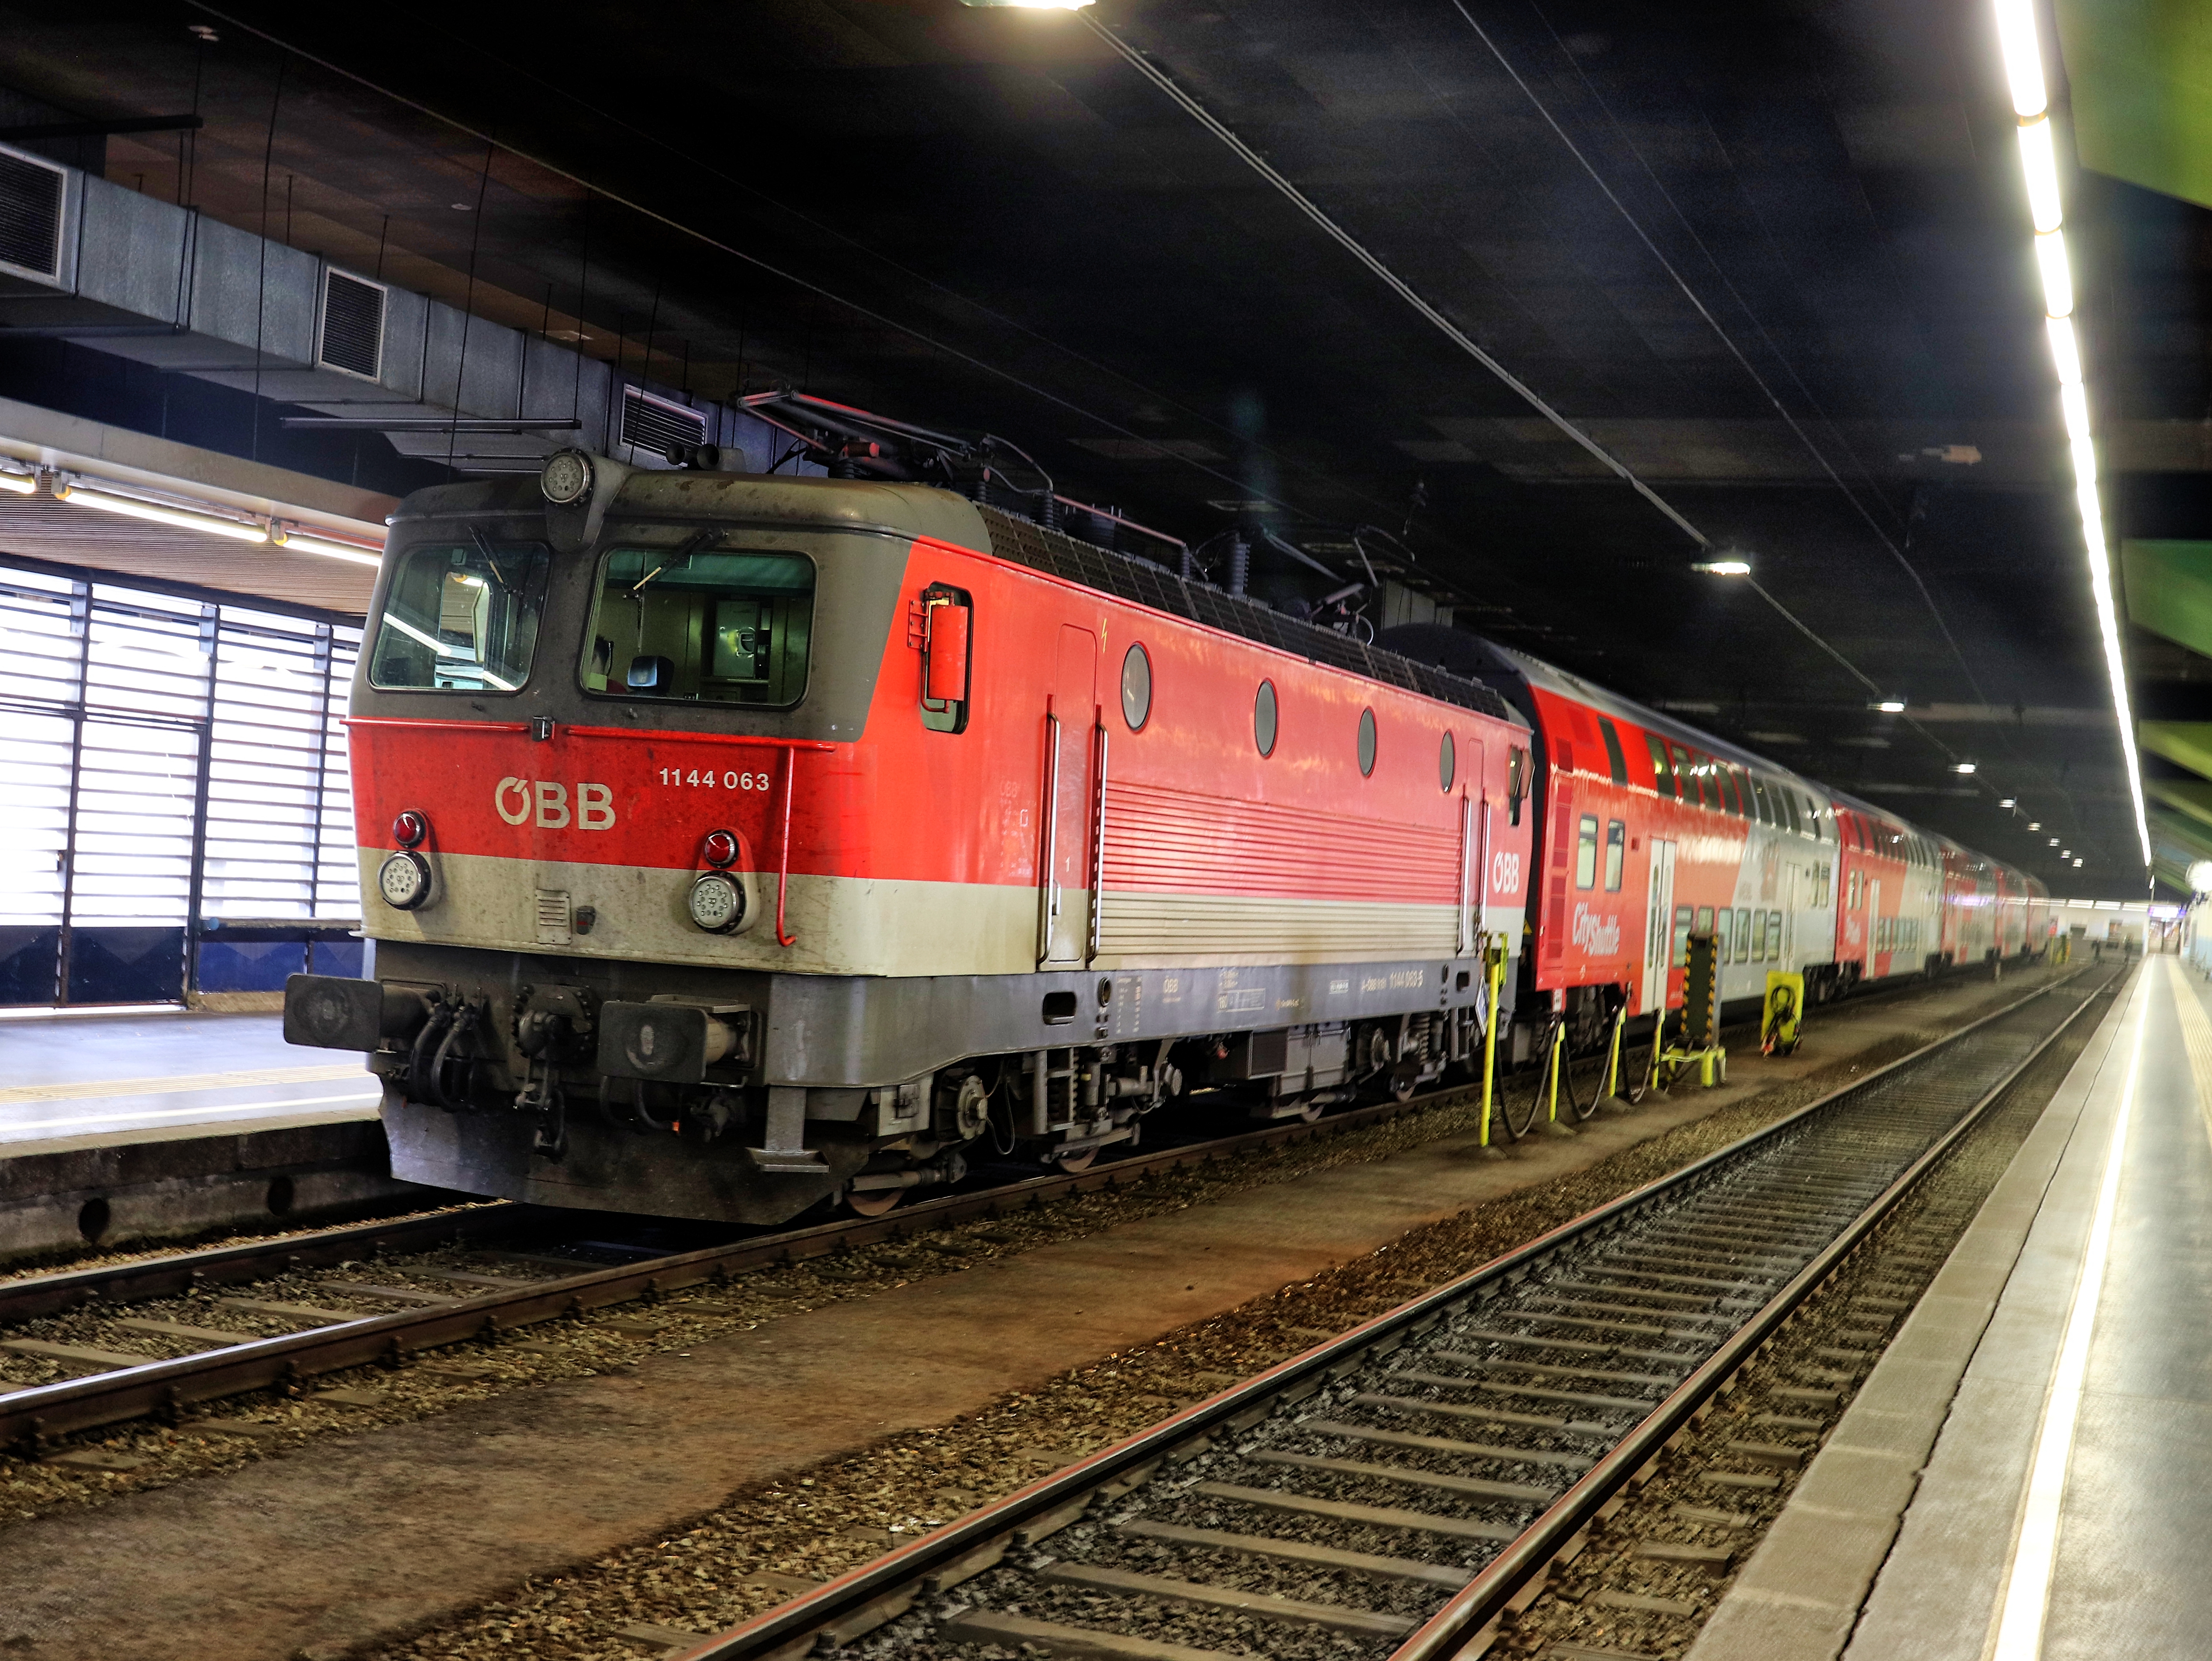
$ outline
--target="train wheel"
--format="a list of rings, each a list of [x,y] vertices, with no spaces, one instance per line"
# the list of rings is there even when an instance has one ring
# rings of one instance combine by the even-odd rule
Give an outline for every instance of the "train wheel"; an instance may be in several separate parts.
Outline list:
[[[915,1190],[909,1187],[848,1191],[845,1204],[854,1214],[865,1218],[881,1217],[896,1208]]]

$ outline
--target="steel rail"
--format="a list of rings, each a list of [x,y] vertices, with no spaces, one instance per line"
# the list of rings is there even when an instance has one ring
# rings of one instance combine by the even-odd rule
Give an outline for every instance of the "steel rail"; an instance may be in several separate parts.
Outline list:
[[[1469,1273],[1023,1488],[830,1583],[685,1651],[671,1652],[670,1661],[787,1661],[854,1639],[904,1613],[921,1597],[967,1578],[1085,1513],[1098,1497],[1116,1498],[1133,1490],[1169,1459],[1197,1453],[1222,1432],[1238,1433],[1389,1353],[1473,1305],[1486,1289],[1516,1282],[1563,1249],[1612,1233],[1657,1202],[1693,1190],[1749,1154],[1887,1080],[1928,1065],[1962,1040],[2073,983],[2079,970],[1826,1094],[1779,1120],[1513,1249]],[[2079,1002],[1789,1284],[1401,1648],[1392,1661],[1422,1661],[1449,1652],[1497,1613],[1698,1410],[2029,1067],[2112,987],[2108,981]]]
[[[511,1329],[728,1279],[733,1274],[812,1259],[1033,1207],[1067,1196],[1113,1189],[1147,1174],[1340,1135],[1462,1102],[1480,1090],[1471,1084],[1304,1121],[1288,1121],[1200,1142],[1127,1155],[1078,1173],[1060,1171],[908,1205],[877,1219],[843,1219],[484,1294],[426,1309],[375,1315],[228,1348],[0,1393],[0,1446],[37,1451],[54,1438],[154,1415],[173,1417],[197,1404],[372,1363],[396,1366],[409,1354],[491,1336]],[[235,1285],[303,1267],[334,1266],[382,1248],[430,1250],[444,1241],[465,1247],[568,1220],[561,1210],[495,1201],[461,1210],[351,1225],[309,1233],[0,1283],[0,1322],[18,1322],[109,1304],[139,1303],[181,1293],[202,1285]],[[2066,983],[2044,987],[1905,1058],[1920,1056]],[[1858,995],[1875,998],[1926,988],[1911,984]],[[1842,1088],[1846,1092],[1887,1073],[1887,1068]]]

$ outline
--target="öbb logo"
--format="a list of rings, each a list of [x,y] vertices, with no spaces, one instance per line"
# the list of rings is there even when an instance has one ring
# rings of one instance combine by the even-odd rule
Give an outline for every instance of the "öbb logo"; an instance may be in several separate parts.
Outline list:
[[[1509,894],[1517,892],[1521,885],[1521,858],[1518,854],[1500,851],[1492,855],[1490,872],[1491,885],[1493,891]]]
[[[495,807],[502,820],[517,827],[534,819],[537,827],[552,829],[574,827],[586,831],[610,829],[616,821],[611,788],[602,783],[578,782],[574,788],[573,817],[568,788],[560,782],[543,781],[531,782],[510,776],[501,779],[495,788]]]

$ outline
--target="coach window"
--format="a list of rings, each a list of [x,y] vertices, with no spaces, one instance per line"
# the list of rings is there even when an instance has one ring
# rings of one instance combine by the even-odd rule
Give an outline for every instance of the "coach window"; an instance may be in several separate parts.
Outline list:
[[[1616,785],[1625,785],[1627,782],[1627,770],[1623,749],[1616,727],[1611,719],[1601,716],[1598,723],[1607,755],[1611,780]]]
[[[1132,644],[1124,658],[1121,682],[1121,702],[1125,721],[1132,731],[1141,730],[1147,721],[1152,694],[1152,680],[1148,655],[1141,644]]]
[[[1769,937],[1769,956],[1771,960],[1781,960],[1785,957],[1784,939],[1785,933],[1784,914],[1778,910],[1768,913]]]
[[[1692,931],[1694,915],[1692,908],[1687,905],[1678,905],[1674,910],[1673,922],[1672,949],[1672,965],[1677,967],[1686,966],[1689,939]]]
[[[1748,908],[1738,908],[1734,911],[1734,956],[1737,962],[1750,962],[1750,913]]]
[[[1376,727],[1372,709],[1363,710],[1358,725],[1357,741],[1357,756],[1362,776],[1371,776],[1376,759]]]
[[[386,689],[505,693],[518,691],[529,675],[547,583],[549,557],[543,545],[477,540],[467,545],[441,545],[413,548],[397,563],[370,654],[370,684]]]
[[[1673,798],[1678,795],[1678,788],[1664,741],[1655,734],[1646,733],[1647,739],[1653,766],[1656,793],[1662,797]]]
[[[1622,889],[1626,842],[1626,826],[1623,821],[1614,819],[1607,822],[1604,867],[1604,887],[1608,891],[1618,892]]]
[[[1786,815],[1789,829],[1794,833],[1802,833],[1797,805],[1793,790],[1784,788],[1780,790],[1781,803]]]
[[[1254,713],[1254,732],[1256,748],[1263,757],[1271,756],[1277,741],[1278,731],[1278,704],[1276,691],[1271,681],[1263,679],[1256,692]]]
[[[1775,822],[1768,791],[1764,782],[1754,773],[1751,779],[1755,817],[1759,823],[1771,825]]]
[[[1448,731],[1442,735],[1439,748],[1439,770],[1440,788],[1447,793],[1451,789],[1455,776],[1455,746],[1453,734]]]
[[[1596,817],[1586,815],[1579,818],[1576,865],[1576,886],[1586,891],[1594,887],[1596,879],[1599,820]]]
[[[586,691],[635,700],[648,699],[783,708],[798,704],[806,691],[815,581],[814,563],[802,555],[708,549],[680,545],[672,548],[617,548],[601,560],[588,637],[592,644],[583,678]]]
[[[1768,921],[1766,912],[1753,912],[1753,926],[1752,958],[1755,963],[1767,960],[1769,954]]]

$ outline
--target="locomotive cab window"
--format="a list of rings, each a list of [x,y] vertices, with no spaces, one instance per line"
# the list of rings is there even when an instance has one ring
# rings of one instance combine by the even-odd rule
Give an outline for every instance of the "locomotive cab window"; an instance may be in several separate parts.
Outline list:
[[[602,558],[582,676],[586,691],[635,700],[647,698],[777,708],[794,706],[805,696],[816,574],[811,559],[791,554],[678,547],[616,549]]]
[[[442,545],[414,548],[399,562],[392,579],[370,654],[370,682],[384,690],[511,692],[519,689],[529,676],[547,585],[550,557],[542,545],[495,544],[480,537],[467,545]]]

